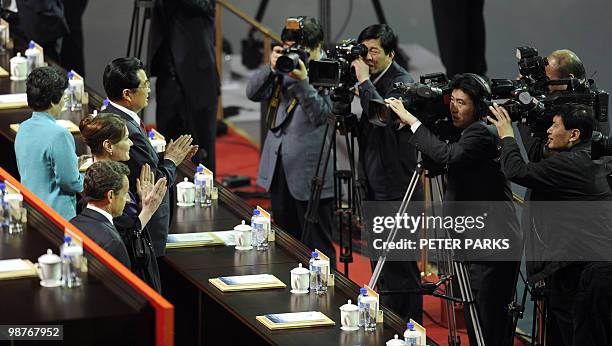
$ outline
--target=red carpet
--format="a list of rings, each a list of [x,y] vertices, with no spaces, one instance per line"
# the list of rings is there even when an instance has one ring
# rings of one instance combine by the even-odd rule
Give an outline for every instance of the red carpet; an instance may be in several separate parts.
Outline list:
[[[217,168],[217,180],[221,181],[223,177],[230,175],[239,175],[251,177],[251,186],[234,190],[244,192],[264,192],[261,188],[255,186],[259,162],[259,148],[239,130],[230,126],[227,135],[217,138],[216,146]],[[448,329],[441,325],[442,315],[441,299],[429,296],[424,296],[424,309],[425,313],[423,317],[424,325],[427,331],[427,336],[440,345],[447,345]],[[370,262],[368,258],[354,252],[354,261],[349,268],[349,278],[361,286],[368,283],[372,274]],[[269,210],[270,200],[252,198],[245,199],[253,206],[259,205]],[[468,345],[467,335],[464,329],[459,331],[463,345]],[[516,339],[514,345],[519,346],[524,344]],[[337,267],[342,271],[344,267],[341,263],[337,263]],[[338,245],[335,250],[339,253]]]

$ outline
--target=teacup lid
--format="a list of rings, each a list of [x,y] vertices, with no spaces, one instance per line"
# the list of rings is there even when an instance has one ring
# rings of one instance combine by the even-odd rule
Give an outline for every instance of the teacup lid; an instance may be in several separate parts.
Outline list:
[[[54,254],[53,253],[51,249],[48,249],[46,254],[42,255],[38,258],[38,263],[48,264],[60,263],[60,258],[58,255]]]
[[[397,334],[395,334],[393,339],[390,340],[386,342],[386,346],[404,346],[406,345],[404,341],[404,340],[399,339]]]
[[[353,302],[349,299],[347,302],[347,304],[342,305],[340,308],[340,310],[345,311],[357,311],[358,309],[359,308],[355,305],[351,303]]]
[[[242,223],[234,227],[234,230],[241,232],[252,231],[252,229],[250,225],[245,224],[245,221],[243,220],[242,219]]]
[[[178,187],[183,189],[195,187],[194,183],[190,182],[186,176],[183,181],[177,184],[177,188]]]
[[[309,270],[308,269],[303,267],[301,262],[300,264],[299,262],[298,267],[292,269],[291,272],[293,274],[299,275],[302,274],[309,274]]]
[[[10,61],[27,61],[25,57],[22,56],[20,52],[17,52],[17,55],[11,58]]]

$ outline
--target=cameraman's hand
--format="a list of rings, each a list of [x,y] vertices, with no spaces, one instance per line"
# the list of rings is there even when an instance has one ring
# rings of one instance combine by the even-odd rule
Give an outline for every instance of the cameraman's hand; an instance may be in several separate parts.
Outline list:
[[[514,131],[513,131],[511,119],[507,111],[507,110],[495,103],[494,102],[493,106],[488,107],[495,117],[487,116],[487,118],[491,123],[495,125],[498,131],[498,136],[502,139],[506,137],[514,137]]]
[[[181,164],[189,155],[193,156],[193,155],[197,149],[197,146],[192,146],[191,144],[193,140],[190,135],[182,135],[175,141],[170,141],[166,148],[164,159],[168,159],[172,161],[177,166]]]
[[[278,58],[282,55],[283,50],[282,46],[276,46],[274,47],[273,47],[270,58],[270,64],[272,71],[276,72],[276,62]]]
[[[356,74],[357,79],[359,83],[361,83],[369,79],[370,77],[370,69],[369,67],[362,57],[359,58],[354,60],[351,64],[354,67]]]
[[[302,59],[298,60],[299,64],[299,68],[295,69],[291,72],[289,74],[290,77],[297,80],[304,80],[308,77],[308,73],[305,64],[300,60]]]
[[[419,120],[406,110],[401,99],[393,98],[385,99],[385,103],[397,114],[402,124],[406,124],[411,126]]]

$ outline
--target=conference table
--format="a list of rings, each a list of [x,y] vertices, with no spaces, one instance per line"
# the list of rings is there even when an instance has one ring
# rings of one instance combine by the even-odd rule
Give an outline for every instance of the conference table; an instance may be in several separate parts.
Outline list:
[[[324,295],[318,296],[313,293],[298,295],[290,293],[290,270],[301,264],[307,268],[311,250],[273,223],[276,238],[267,251],[236,251],[233,246],[211,246],[175,249],[168,249],[166,256],[159,259],[163,297],[174,306],[174,340],[167,341],[166,345],[233,345],[383,345],[396,334],[402,334],[406,327],[406,322],[384,307],[384,323],[379,323],[375,332],[354,331],[350,332],[340,330],[340,307],[350,299],[355,305],[360,287],[336,270],[331,271],[335,276],[335,285]],[[231,230],[244,219],[248,224],[253,208],[229,190],[216,183],[220,197],[209,207],[179,207],[174,204],[170,233],[214,232]],[[320,311],[336,322],[335,326],[272,331],[256,320],[256,316],[272,313],[295,312],[300,311]],[[243,292],[223,293],[209,282],[210,277],[271,273],[286,284],[288,288]],[[14,176],[18,176],[12,144],[16,135],[8,125],[26,120],[31,115],[31,109],[18,109],[0,110],[0,142],[3,148],[10,149],[0,151],[0,165]],[[99,109],[103,98],[88,88],[89,102],[79,114],[64,115],[76,123],[88,110]],[[195,166],[187,161],[177,168],[177,183],[185,177],[194,178]],[[6,78],[0,78],[0,94],[19,92],[25,89]],[[74,135],[78,155],[87,153],[87,147],[79,134]],[[113,307],[103,300],[96,304],[87,305],[85,300],[79,306],[83,311],[96,310],[96,306]],[[8,60],[0,55],[0,65],[5,67]],[[116,323],[130,326],[122,320],[117,318]],[[152,338],[147,341],[141,344],[153,344]],[[33,255],[40,255],[42,251],[33,251]],[[428,345],[435,345],[432,341],[428,340]],[[173,185],[172,194],[177,193]],[[12,291],[15,298],[17,291]]]

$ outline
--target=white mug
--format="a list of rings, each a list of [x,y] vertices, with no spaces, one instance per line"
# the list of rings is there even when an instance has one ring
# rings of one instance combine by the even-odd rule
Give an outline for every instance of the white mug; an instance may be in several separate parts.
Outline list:
[[[309,281],[310,273],[308,269],[303,267],[301,263],[299,263],[299,266],[291,270],[291,288],[292,288],[290,292],[294,294],[304,294],[309,292]]]
[[[358,318],[359,308],[355,305],[351,303],[351,300],[348,300],[347,304],[340,306],[341,316],[341,329],[347,331],[352,331],[359,330],[358,322]]]
[[[183,182],[177,183],[177,205],[181,207],[187,207],[195,205],[195,184],[189,182],[187,177],[185,177]]]
[[[19,81],[27,79],[28,69],[28,63],[26,58],[21,56],[21,53],[18,52],[16,56],[10,59],[10,73],[11,71],[10,79],[15,81]]]
[[[241,224],[234,227],[234,234],[236,246],[235,247],[236,250],[252,250],[252,234],[253,234],[251,226],[246,224],[244,219]]]
[[[41,280],[40,285],[44,287],[57,287],[61,285],[61,260],[59,256],[54,254],[51,249],[48,249],[46,254],[43,255],[38,258],[38,263],[35,264],[38,274]]]

